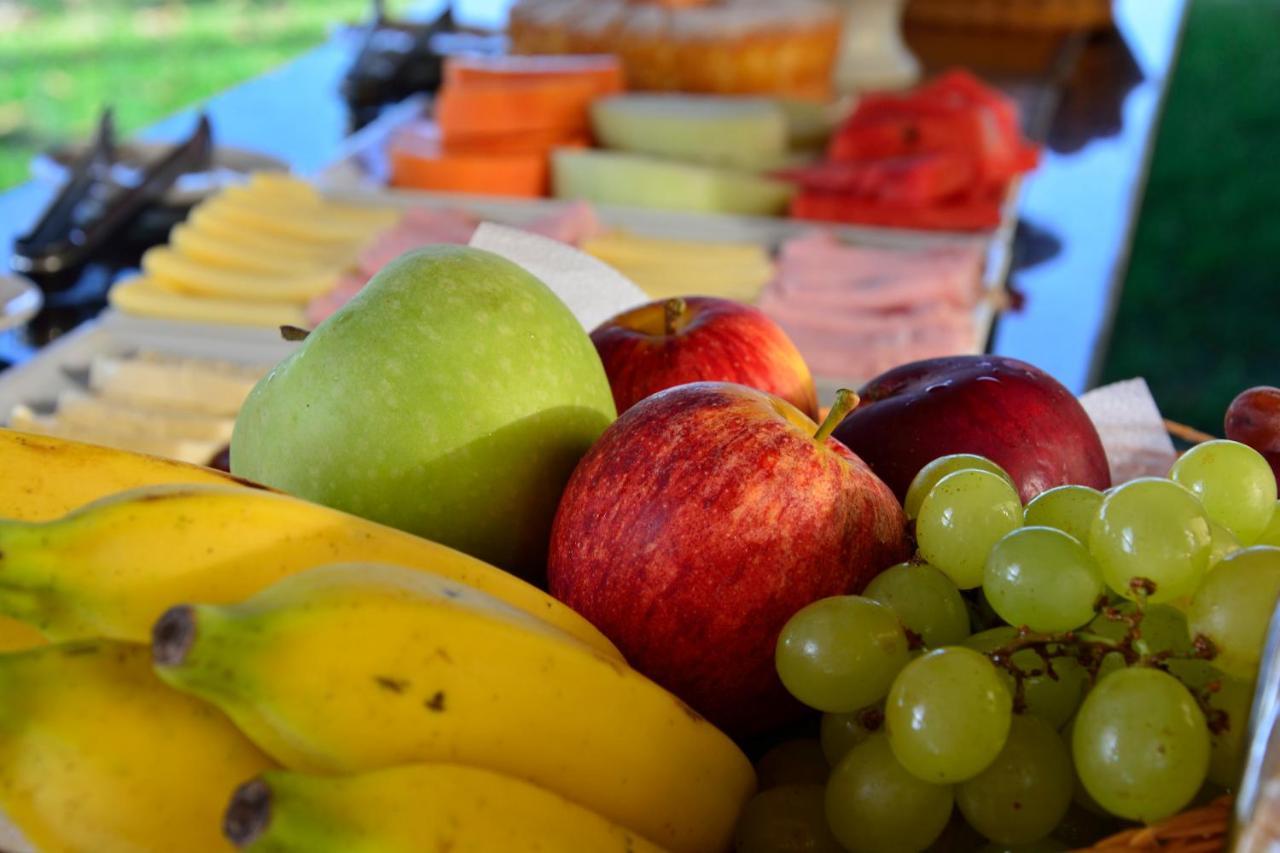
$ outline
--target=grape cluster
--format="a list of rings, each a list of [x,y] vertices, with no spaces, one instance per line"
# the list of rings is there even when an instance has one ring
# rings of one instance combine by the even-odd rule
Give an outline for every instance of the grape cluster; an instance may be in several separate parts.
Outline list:
[[[1266,630],[1280,594],[1280,507],[1274,475],[1261,454],[1234,441],[1210,441],[1183,454],[1166,478],[1141,478],[1105,492],[1069,484],[1041,494],[1024,507],[1009,475],[987,459],[963,454],[936,459],[918,473],[904,501],[919,547],[915,559],[884,571],[860,594],[821,599],[795,613],[778,638],[775,663],[782,682],[797,699],[822,712],[821,750],[805,745],[805,770],[784,796],[767,791],[749,805],[739,833],[739,851],[789,849],[900,853],[928,849],[959,816],[993,845],[1044,845],[1048,850],[1072,803],[1128,821],[1156,822],[1186,807],[1206,784],[1234,788],[1241,769],[1244,735]],[[782,831],[793,847],[764,846]]]

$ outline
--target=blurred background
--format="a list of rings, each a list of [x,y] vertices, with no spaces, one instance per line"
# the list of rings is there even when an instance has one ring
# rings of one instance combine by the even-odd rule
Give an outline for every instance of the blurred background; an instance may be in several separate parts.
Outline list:
[[[1280,274],[1280,219],[1273,211],[1280,194],[1280,170],[1274,163],[1275,140],[1280,138],[1280,0],[1192,0],[1184,41],[1162,124],[1110,348],[1104,363],[1102,381],[1145,375],[1168,417],[1219,434],[1224,406],[1241,387],[1280,381]],[[32,156],[54,143],[88,136],[103,104],[111,104],[122,136],[271,68],[323,41],[336,25],[366,19],[371,5],[365,0],[188,0],[0,0],[0,191],[26,180]],[[392,13],[423,4],[390,3]],[[495,19],[507,3],[491,0]]]

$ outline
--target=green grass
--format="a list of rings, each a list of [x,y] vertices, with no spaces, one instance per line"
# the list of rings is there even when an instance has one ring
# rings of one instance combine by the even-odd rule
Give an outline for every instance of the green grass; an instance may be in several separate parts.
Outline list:
[[[1280,135],[1280,57],[1277,53],[1280,6],[1275,0],[1193,0],[1182,52],[1160,133],[1131,262],[1104,371],[1104,381],[1145,375],[1165,416],[1221,435],[1224,408],[1238,391],[1256,384],[1280,385],[1280,166],[1276,163]]]
[[[321,42],[334,24],[363,18],[369,7],[368,0],[208,0],[188,3],[133,0],[46,0],[41,2],[0,1],[0,167],[0,190],[27,179],[30,156],[51,144],[89,134],[103,105],[114,104],[118,129],[124,135],[278,65]]]

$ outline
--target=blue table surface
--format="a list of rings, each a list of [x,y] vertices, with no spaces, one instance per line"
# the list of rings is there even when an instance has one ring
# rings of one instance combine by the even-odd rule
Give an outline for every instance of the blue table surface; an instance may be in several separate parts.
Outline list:
[[[1041,167],[1024,183],[1019,218],[1057,247],[1053,256],[1016,264],[1010,280],[1026,298],[1022,309],[1002,314],[992,336],[991,351],[1024,359],[1044,368],[1077,393],[1091,387],[1100,368],[1123,279],[1162,103],[1177,51],[1187,0],[1116,0],[1114,7],[1120,47],[1132,57],[1135,72],[1118,106],[1118,126],[1077,146],[1055,143],[1055,133],[1066,138],[1076,126],[1055,122]],[[337,37],[291,62],[197,105],[210,114],[218,143],[255,150],[281,158],[302,175],[321,169],[337,155],[348,131],[348,115],[337,88],[353,56],[354,39]],[[34,222],[55,189],[32,180],[0,195],[0,246],[7,246]],[[497,24],[510,0],[464,0],[454,5],[467,23]],[[140,135],[147,140],[178,139],[192,128],[195,107],[161,121]],[[0,334],[0,359],[19,362],[33,354],[16,333]]]

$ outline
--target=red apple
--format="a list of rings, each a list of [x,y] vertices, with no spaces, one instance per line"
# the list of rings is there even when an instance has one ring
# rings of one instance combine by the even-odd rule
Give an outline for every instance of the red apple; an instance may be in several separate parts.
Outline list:
[[[1280,387],[1258,386],[1240,393],[1229,406],[1225,415],[1224,426],[1226,437],[1250,446],[1262,454],[1270,464],[1275,475],[1280,481]]]
[[[1075,397],[1049,374],[1023,361],[994,355],[939,357],[902,365],[875,378],[859,392],[861,403],[836,429],[834,435],[867,462],[901,499],[919,469],[937,457],[957,453],[981,454],[1002,466],[1014,478],[1024,502],[1055,485],[1079,484],[1103,490],[1111,485],[1108,461],[1094,425]]]
[[[691,297],[652,302],[611,318],[590,334],[603,363],[619,413],[660,390],[699,381],[734,382],[778,395],[814,419],[819,415],[815,387],[809,368],[785,332],[759,309],[730,300],[708,297]]]
[[[861,460],[828,434],[848,406],[838,407],[822,428],[782,399],[735,383],[704,382],[675,387],[642,400],[611,425],[576,468],[557,511],[547,566],[551,593],[587,617],[616,643],[631,664],[719,725],[736,734],[760,732],[804,712],[787,694],[774,669],[774,648],[782,626],[797,610],[818,598],[859,591],[877,572],[908,556],[904,513],[892,494]]]

